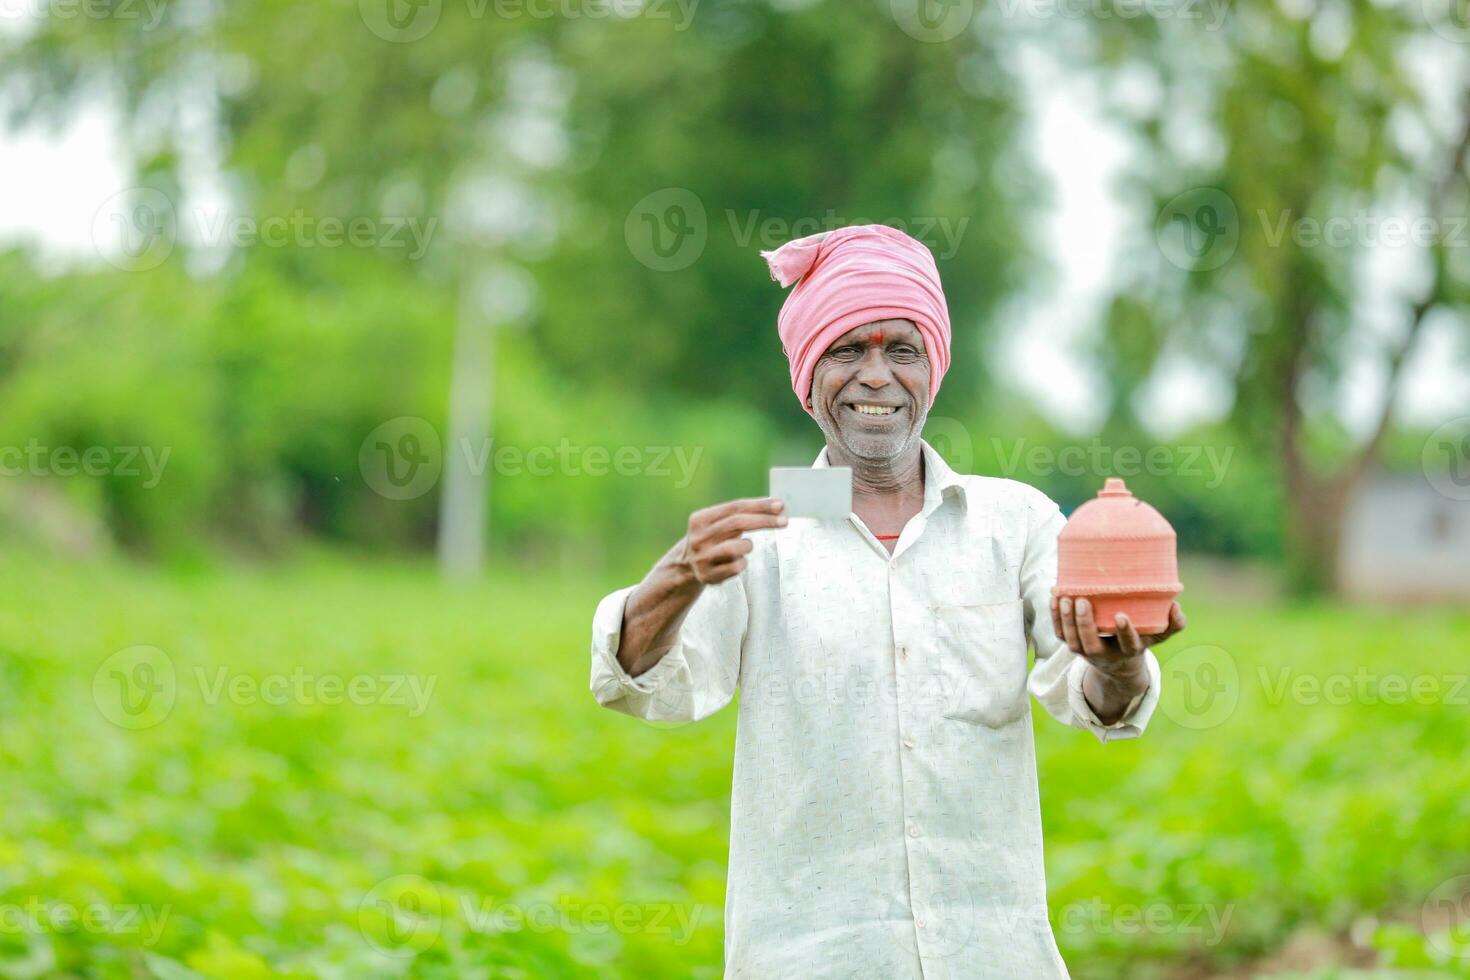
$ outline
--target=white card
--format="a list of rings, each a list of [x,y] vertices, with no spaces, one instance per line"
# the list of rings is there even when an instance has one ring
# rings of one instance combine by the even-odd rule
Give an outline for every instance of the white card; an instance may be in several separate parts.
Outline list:
[[[786,507],[785,513],[789,517],[824,519],[846,519],[852,511],[852,473],[850,467],[773,467],[770,471],[770,495],[783,501]]]

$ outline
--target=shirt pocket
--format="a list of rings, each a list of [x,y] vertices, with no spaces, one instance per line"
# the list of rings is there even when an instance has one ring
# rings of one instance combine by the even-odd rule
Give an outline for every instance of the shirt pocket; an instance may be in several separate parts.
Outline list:
[[[1026,712],[1027,647],[1023,599],[995,602],[942,602],[934,606],[936,655],[936,665],[944,686],[943,717],[999,729],[1023,717]]]

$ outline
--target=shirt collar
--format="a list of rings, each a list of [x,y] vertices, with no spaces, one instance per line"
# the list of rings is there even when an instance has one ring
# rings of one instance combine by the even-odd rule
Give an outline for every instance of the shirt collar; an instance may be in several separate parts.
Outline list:
[[[935,449],[926,441],[921,439],[921,451],[924,461],[924,472],[925,512],[931,511],[941,503],[944,497],[952,495],[957,497],[962,505],[967,505],[964,481],[960,475],[954,472]],[[827,468],[829,464],[825,445],[813,463],[813,468]]]

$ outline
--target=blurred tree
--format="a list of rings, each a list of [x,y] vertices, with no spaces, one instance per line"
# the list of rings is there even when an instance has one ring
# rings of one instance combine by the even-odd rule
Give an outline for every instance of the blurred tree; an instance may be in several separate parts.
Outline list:
[[[1129,265],[1134,273],[1111,307],[1097,355],[1118,390],[1114,418],[1131,413],[1129,400],[1171,349],[1215,368],[1234,390],[1233,427],[1246,446],[1277,461],[1285,493],[1284,528],[1290,582],[1301,592],[1333,588],[1344,508],[1361,477],[1375,462],[1393,420],[1406,365],[1434,311],[1447,308],[1462,317],[1470,297],[1470,267],[1445,247],[1466,213],[1466,150],[1470,135],[1470,94],[1437,113],[1415,72],[1437,64],[1446,83],[1463,70],[1463,55],[1402,8],[1350,2],[1309,5],[1236,4],[1216,34],[1163,20],[1111,19],[1091,35],[1094,57],[1119,82],[1151,77],[1161,95],[1142,108],[1118,86],[1117,117],[1130,123],[1146,149],[1134,181],[1153,195],[1154,236]],[[1393,225],[1431,230],[1416,252],[1425,286],[1401,302],[1388,339],[1376,339],[1371,310],[1385,298],[1365,292],[1370,254],[1392,246]],[[1344,437],[1340,417],[1349,392],[1351,354],[1367,347],[1380,362],[1385,385],[1370,434],[1358,442]]]
[[[535,268],[545,296],[536,334],[550,358],[585,379],[613,382],[628,393],[669,385],[699,398],[715,391],[779,410],[786,426],[805,432],[810,423],[791,395],[774,319],[785,294],[771,279],[758,253],[810,233],[862,222],[895,223],[935,252],[955,325],[954,375],[941,396],[939,412],[964,416],[993,388],[980,360],[982,340],[998,306],[1022,279],[1030,257],[1018,214],[1039,188],[1016,164],[1017,92],[999,53],[1003,38],[972,32],[945,44],[919,42],[897,28],[885,3],[782,4],[704,0],[687,32],[671,34],[658,20],[635,20],[615,31],[583,22],[564,24],[555,52],[579,82],[569,110],[570,155],[561,198],[568,228]]]
[[[603,17],[500,16],[493,4],[405,5],[306,6],[263,0],[250,5],[166,4],[158,22],[142,17],[43,17],[1,42],[0,76],[17,117],[49,122],[97,100],[117,107],[142,186],[162,193],[179,208],[181,246],[161,269],[128,273],[149,309],[169,310],[158,294],[185,281],[178,266],[217,284],[219,338],[198,349],[215,371],[216,424],[266,487],[290,483],[303,498],[296,510],[314,529],[360,526],[342,512],[341,468],[368,429],[395,414],[429,414],[449,427],[438,540],[453,568],[477,568],[492,468],[469,469],[457,449],[503,429],[533,432],[543,420],[489,419],[495,384],[496,345],[502,326],[525,327],[558,397],[626,416],[700,403],[751,405],[794,434],[810,426],[790,397],[773,322],[782,297],[757,255],[799,235],[862,220],[900,223],[936,251],[956,322],[956,369],[937,411],[969,420],[987,417],[979,350],[998,307],[1032,268],[1020,213],[1039,188],[1017,154],[1018,98],[1006,49],[1018,33],[1001,11],[949,43],[924,43],[900,30],[886,5],[705,0],[690,19],[674,4]],[[1465,125],[1428,106],[1413,73],[1438,37],[1402,10],[1354,1],[1313,10],[1238,4],[1217,26],[1163,14],[1046,22],[1046,38],[1072,63],[1095,66],[1115,117],[1133,128],[1143,152],[1132,178],[1158,216],[1151,241],[1122,264],[1128,278],[1110,309],[1097,361],[1115,387],[1111,426],[1136,433],[1132,397],[1172,351],[1216,367],[1233,388],[1235,438],[1279,463],[1287,550],[1299,587],[1329,586],[1342,505],[1389,430],[1404,367],[1435,311],[1466,305],[1465,254],[1438,241],[1425,251],[1423,290],[1403,304],[1399,333],[1381,349],[1386,393],[1371,436],[1352,446],[1337,425],[1349,344],[1364,344],[1363,246],[1336,247],[1298,235],[1299,223],[1366,211],[1433,218],[1464,212]],[[209,199],[225,197],[229,215],[416,221],[424,247],[278,247],[210,241]],[[355,357],[374,387],[333,376],[329,388],[351,408],[332,415],[308,408],[287,348],[304,315],[345,334],[335,343],[314,335],[304,349]],[[37,323],[7,323],[8,372],[25,371]],[[300,410],[324,427],[288,438],[262,435],[261,419],[291,428]],[[280,509],[270,489],[240,512]],[[497,402],[525,412],[527,387]]]
[[[227,6],[181,2],[160,7],[161,17],[41,18],[0,59],[17,117],[53,121],[98,98],[117,107],[135,155],[139,186],[161,190],[180,210],[182,253],[195,271],[230,277],[265,264],[286,305],[291,291],[350,289],[361,277],[414,279],[459,297],[458,340],[432,344],[455,352],[439,543],[453,568],[475,569],[489,474],[460,467],[454,447],[488,433],[496,325],[525,324],[550,367],[584,387],[614,390],[633,403],[727,395],[764,409],[783,405],[786,426],[809,426],[790,396],[773,320],[783,296],[757,254],[795,236],[864,220],[899,223],[936,252],[956,323],[956,373],[941,410],[958,416],[991,386],[976,382],[983,329],[1020,275],[1027,256],[1015,206],[1032,187],[1014,155],[1014,94],[993,40],[973,32],[950,44],[922,43],[901,31],[883,4],[770,4],[748,0],[704,0],[697,9],[668,5],[598,17],[503,16],[493,4],[309,5],[263,0]],[[387,215],[445,224],[422,256],[380,247],[327,261],[318,248],[201,248],[184,227],[210,191],[226,194],[232,214],[382,219]]]

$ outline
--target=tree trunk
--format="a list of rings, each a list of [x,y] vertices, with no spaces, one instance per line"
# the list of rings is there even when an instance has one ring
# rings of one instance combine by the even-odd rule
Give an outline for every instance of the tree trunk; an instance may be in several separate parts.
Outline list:
[[[1334,482],[1322,484],[1316,492],[1289,494],[1287,501],[1288,523],[1286,536],[1287,554],[1286,569],[1288,590],[1295,595],[1309,595],[1336,592],[1339,584],[1339,562],[1346,509],[1353,487]]]
[[[494,324],[485,316],[479,294],[482,281],[480,262],[470,257],[462,270],[450,388],[437,543],[438,562],[442,574],[453,579],[470,579],[482,574],[487,544],[493,384]]]

